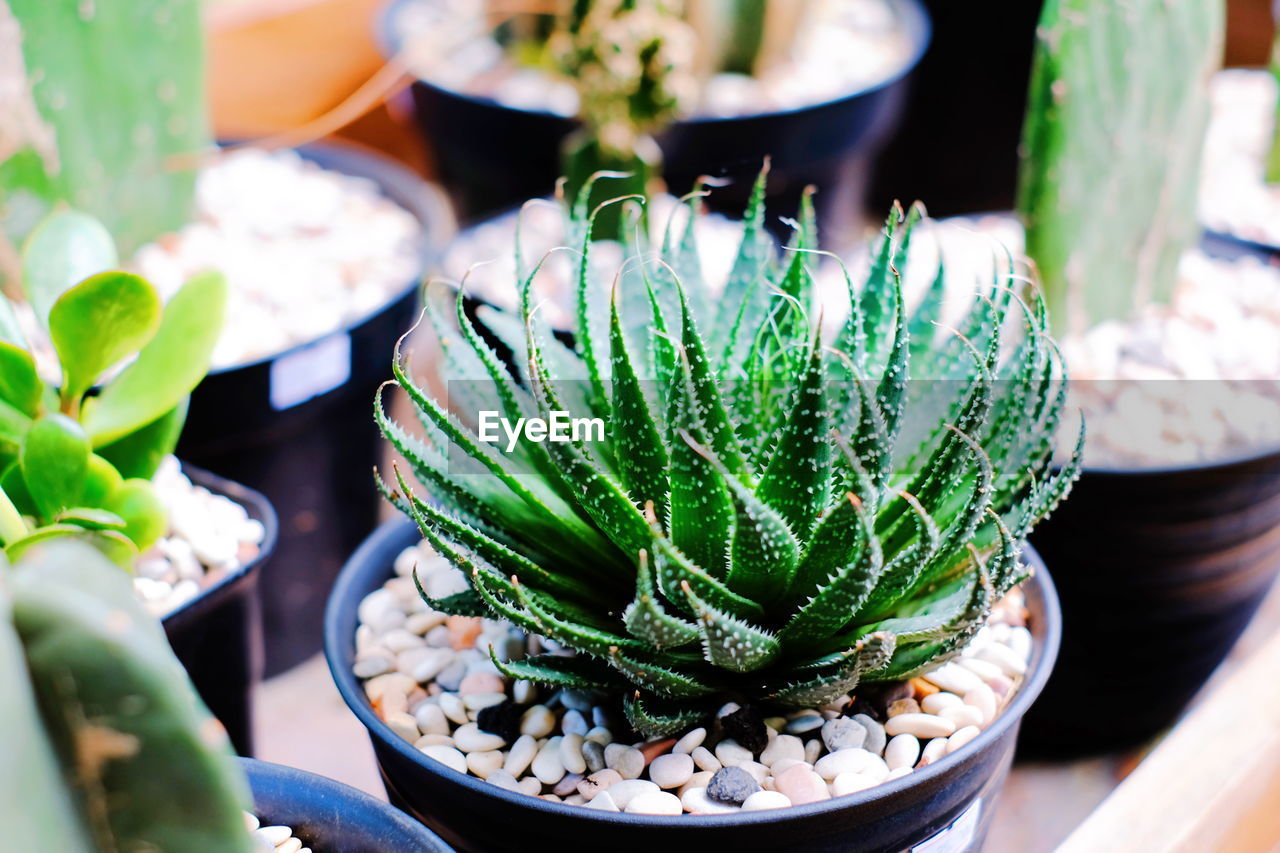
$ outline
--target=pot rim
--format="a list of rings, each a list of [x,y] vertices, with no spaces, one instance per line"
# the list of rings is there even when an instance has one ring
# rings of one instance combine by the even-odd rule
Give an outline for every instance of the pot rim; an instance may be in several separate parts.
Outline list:
[[[326,140],[305,144],[291,149],[306,161],[331,171],[373,181],[382,196],[414,216],[421,226],[422,236],[417,250],[418,270],[405,285],[396,289],[375,308],[320,335],[278,351],[234,364],[211,368],[206,375],[216,376],[262,366],[289,356],[338,335],[351,333],[383,313],[392,305],[418,291],[434,262],[453,240],[458,230],[457,221],[446,195],[438,186],[390,157],[353,143]]]
[[[902,19],[903,27],[911,44],[907,57],[893,72],[878,81],[825,100],[784,109],[727,116],[689,116],[673,122],[672,126],[711,126],[767,118],[780,118],[820,110],[888,88],[907,77],[920,62],[932,40],[932,21],[921,0],[889,0]],[[539,109],[532,109],[504,104],[491,97],[462,93],[413,75],[415,82],[434,90],[475,105],[524,115],[552,117],[567,122],[576,122],[577,118]],[[397,55],[399,40],[394,31],[392,21],[399,9],[414,0],[388,0],[378,13],[374,25],[374,34],[379,52],[388,62]]]
[[[722,827],[772,823],[782,820],[813,818],[847,809],[889,802],[907,790],[947,774],[971,755],[992,746],[1018,724],[1047,682],[1058,653],[1062,624],[1057,594],[1046,566],[1028,542],[1022,557],[1032,568],[1032,576],[1023,584],[1030,603],[1037,603],[1041,619],[1033,623],[1034,653],[1024,681],[1013,701],[1000,712],[995,721],[961,749],[919,770],[859,792],[821,802],[785,808],[722,815],[668,816],[602,812],[545,800],[500,788],[470,774],[462,774],[424,755],[394,731],[375,714],[347,660],[347,650],[354,647],[354,636],[345,636],[341,625],[345,602],[354,596],[356,587],[371,574],[392,573],[392,566],[374,564],[371,558],[416,526],[405,518],[384,522],[347,561],[333,588],[325,612],[324,649],[329,668],[342,698],[379,745],[393,750],[401,758],[438,777],[469,790],[474,796],[495,798],[510,806],[532,809],[556,817],[591,821],[623,827],[631,825],[674,828]]]
[[[257,572],[274,554],[279,532],[278,516],[269,500],[261,493],[240,483],[227,479],[184,461],[180,461],[182,471],[195,485],[203,487],[244,507],[251,517],[264,525],[264,535],[257,554],[249,561],[235,570],[226,573],[211,585],[202,588],[197,595],[160,617],[160,621],[167,627],[185,620],[204,602],[211,597],[219,595]]]
[[[428,853],[432,851],[452,851],[447,845],[427,827],[398,809],[366,792],[323,775],[286,765],[238,755],[236,761],[248,779],[253,794],[255,817],[260,794],[286,795],[289,788],[304,787],[323,795],[327,804],[334,807],[355,804],[363,809],[377,814],[382,821],[393,826],[401,834],[416,838],[424,847],[416,848],[414,853]],[[268,819],[281,816],[267,815]]]

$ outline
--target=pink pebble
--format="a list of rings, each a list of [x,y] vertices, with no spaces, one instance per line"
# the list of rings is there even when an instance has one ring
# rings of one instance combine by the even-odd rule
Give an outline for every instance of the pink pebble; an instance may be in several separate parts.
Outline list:
[[[789,768],[774,778],[774,787],[776,791],[785,795],[793,804],[798,805],[830,799],[830,794],[826,781],[807,764],[799,764]]]
[[[487,672],[474,672],[463,678],[457,692],[461,695],[483,693],[505,693],[505,684],[501,676]]]

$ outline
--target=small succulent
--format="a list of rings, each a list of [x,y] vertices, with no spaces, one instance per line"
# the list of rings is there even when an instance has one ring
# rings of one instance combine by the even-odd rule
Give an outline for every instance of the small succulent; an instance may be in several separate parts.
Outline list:
[[[6,850],[69,853],[113,853],[128,850],[249,852],[253,848],[240,811],[249,804],[248,786],[232,760],[225,734],[202,706],[160,628],[136,599],[129,580],[91,546],[62,540],[33,549],[10,568],[0,554],[0,727],[5,733],[5,760],[0,763],[0,818]]]
[[[1280,183],[1280,95],[1278,95],[1274,119],[1271,144],[1269,148],[1266,165],[1266,180],[1270,183]],[[1274,5],[1273,17],[1277,22],[1277,29],[1271,52],[1269,68],[1276,85],[1277,91],[1280,92],[1280,1]]]
[[[1078,453],[1057,472],[1050,463],[1066,390],[1061,357],[1047,334],[1047,311],[1009,261],[975,295],[957,332],[938,325],[946,279],[940,267],[924,301],[909,311],[900,280],[922,209],[892,210],[861,289],[845,271],[851,310],[832,338],[824,335],[814,288],[816,230],[809,202],[788,251],[780,256],[764,230],[762,173],[744,221],[741,246],[723,291],[709,299],[700,272],[692,199],[687,227],[653,246],[638,245],[618,277],[600,325],[592,308],[591,221],[582,203],[570,212],[580,258],[572,348],[541,322],[531,288],[540,263],[519,280],[520,318],[486,311],[479,326],[461,309],[428,308],[442,336],[452,413],[415,384],[398,350],[392,370],[427,428],[425,440],[389,419],[378,399],[374,417],[432,498],[418,497],[401,474],[383,492],[417,522],[429,543],[462,571],[467,587],[449,595],[420,590],[431,606],[447,613],[499,617],[575,652],[494,663],[511,678],[621,693],[630,722],[646,735],[677,732],[729,698],[782,707],[814,707],[848,693],[861,681],[900,680],[961,649],[996,601],[1025,575],[1019,556],[1027,532],[1063,498],[1079,469]],[[604,440],[504,442],[498,447],[480,438],[473,411],[499,410],[509,422],[561,412],[603,420]],[[494,334],[512,352],[510,370],[486,342]]]
[[[165,531],[165,513],[149,482],[161,460],[174,449],[185,418],[187,396],[205,374],[221,327],[227,288],[220,274],[194,276],[163,306],[156,290],[139,276],[109,269],[116,265],[115,248],[103,226],[86,214],[62,210],[43,221],[27,240],[22,261],[26,299],[55,350],[61,374],[55,383],[45,381],[8,300],[0,295],[0,544],[12,559],[34,544],[69,534],[89,540],[124,567]]]
[[[1148,302],[1168,301],[1173,292],[1180,257],[1200,236],[1197,208],[1202,151],[1210,111],[1209,82],[1221,63],[1224,4],[1216,0],[1136,0],[1122,4],[1075,0],[1048,0],[1042,10],[1024,125],[1018,208],[1026,227],[1027,253],[1036,263],[1058,330],[1081,333],[1102,320],[1128,320]]]

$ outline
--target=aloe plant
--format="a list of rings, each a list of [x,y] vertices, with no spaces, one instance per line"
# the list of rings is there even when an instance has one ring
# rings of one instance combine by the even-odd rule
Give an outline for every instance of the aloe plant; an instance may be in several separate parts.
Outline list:
[[[206,110],[200,0],[0,0],[0,63],[8,100],[0,100],[5,115],[0,154],[0,234],[17,247],[41,218],[60,204],[69,204],[102,220],[124,252],[187,224],[193,211],[195,172],[191,158],[212,146]],[[0,274],[12,277],[14,272],[0,255]]]
[[[516,356],[510,373],[460,306],[427,308],[443,339],[452,413],[415,383],[398,348],[391,370],[427,427],[425,439],[390,419],[378,399],[375,418],[429,495],[420,497],[397,469],[394,484],[378,480],[385,495],[416,521],[427,541],[463,572],[466,589],[426,601],[444,613],[495,616],[579,653],[494,663],[511,678],[623,693],[629,721],[646,735],[676,732],[729,698],[787,707],[826,703],[866,681],[903,679],[962,648],[997,599],[1025,576],[1018,554],[1029,530],[1065,495],[1078,470],[1078,454],[1055,474],[1050,462],[1066,389],[1061,357],[1047,334],[1047,309],[1007,262],[974,296],[958,332],[936,326],[946,281],[940,268],[926,300],[909,310],[899,281],[922,210],[894,208],[861,288],[845,273],[852,309],[832,340],[824,341],[811,271],[817,235],[809,203],[788,253],[780,256],[765,235],[762,173],[744,221],[741,247],[724,290],[711,298],[701,281],[693,217],[659,246],[636,245],[600,317],[592,308],[592,219],[580,199],[569,215],[577,252],[575,346],[564,346],[540,321],[532,286],[540,263],[526,270],[517,246],[520,317],[488,312],[482,321]],[[475,412],[499,411],[510,422],[562,412],[604,421],[603,441],[535,441],[525,431],[509,451],[480,439]]]
[[[62,853],[115,853],[127,850],[248,852],[253,849],[241,810],[249,805],[248,785],[233,762],[224,733],[200,703],[159,627],[135,598],[129,580],[92,548],[77,542],[57,542],[32,550],[10,569],[0,555],[0,695],[0,724],[6,736],[5,759],[0,765],[0,813],[5,849],[19,851],[47,850]]]
[[[102,225],[86,214],[62,210],[43,221],[27,240],[22,261],[25,296],[58,358],[59,377],[47,382],[16,319],[13,305],[0,295],[0,543],[12,559],[47,539],[72,535],[89,540],[125,567],[165,531],[165,513],[149,482],[161,460],[174,449],[185,417],[187,396],[206,373],[222,324],[227,285],[218,273],[194,276],[163,306],[156,289],[137,275],[113,270],[116,250]]]
[[[1079,332],[1105,319],[1127,319],[1146,303],[1170,298],[1181,253],[1198,239],[1197,198],[1202,150],[1209,114],[1209,79],[1220,64],[1224,12],[1222,0],[1136,0],[1124,3],[1098,3],[1091,0],[1047,0],[1041,14],[1024,131],[1018,208],[1027,229],[1027,253],[1036,261],[1055,320],[1062,329]]]

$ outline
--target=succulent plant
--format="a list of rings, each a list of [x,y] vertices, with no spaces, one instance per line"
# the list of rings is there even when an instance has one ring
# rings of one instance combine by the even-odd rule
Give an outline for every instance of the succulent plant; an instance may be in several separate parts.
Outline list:
[[[126,253],[190,220],[194,197],[195,169],[177,167],[176,159],[198,154],[211,146],[205,99],[201,3],[197,0],[9,0],[0,6],[0,63],[7,88],[0,100],[6,119],[4,139],[0,146],[0,235],[17,247],[39,220],[59,204],[69,204],[101,219]],[[0,255],[0,277],[15,275],[8,258]]]
[[[0,695],[0,723],[6,736],[5,761],[0,763],[0,816],[6,850],[78,853],[140,850],[249,852],[253,848],[240,811],[249,805],[248,786],[231,759],[224,732],[203,708],[158,625],[135,598],[130,582],[95,550],[82,543],[63,541],[33,549],[10,569],[0,555]]]
[[[114,246],[104,227],[86,214],[62,210],[43,221],[32,233],[23,249],[22,268],[27,301],[55,351],[61,374],[56,383],[46,383],[8,300],[0,295],[0,545],[15,559],[28,547],[51,538],[72,535],[89,540],[122,565],[131,566],[135,556],[165,531],[165,514],[149,482],[162,458],[174,449],[185,417],[187,396],[206,373],[222,324],[227,288],[221,276],[212,272],[191,278],[164,306],[154,288],[139,276],[109,269],[115,265]]]
[[[1277,99],[1272,135],[1272,141],[1268,153],[1266,165],[1266,180],[1271,183],[1280,183],[1280,94]],[[1272,48],[1269,67],[1276,84],[1277,91],[1280,92],[1280,1],[1274,5],[1273,17],[1277,23],[1277,29]]]
[[[570,227],[580,254],[573,347],[566,346],[540,321],[532,288],[538,264],[520,274],[520,318],[484,311],[479,327],[461,309],[428,308],[443,340],[451,412],[416,385],[398,348],[392,370],[426,426],[425,439],[389,419],[378,397],[374,416],[430,496],[419,497],[399,471],[383,492],[416,521],[429,543],[461,570],[467,587],[448,595],[420,589],[430,606],[449,613],[495,616],[577,652],[495,662],[511,678],[622,692],[631,724],[647,734],[675,732],[729,697],[780,706],[814,706],[848,693],[859,681],[899,680],[962,648],[995,600],[1025,576],[1018,554],[1029,529],[1066,493],[1078,470],[1078,455],[1055,473],[1050,461],[1065,391],[1061,358],[1047,334],[1046,309],[1007,262],[975,295],[958,332],[937,327],[945,281],[941,268],[921,305],[909,311],[899,281],[922,209],[893,209],[862,288],[845,272],[852,309],[831,340],[824,342],[812,274],[816,233],[810,204],[787,253],[780,257],[764,233],[763,173],[745,218],[740,250],[712,318],[700,274],[693,222],[655,247],[636,245],[597,324],[592,306],[591,223],[584,204],[574,205]],[[482,440],[475,413],[491,409],[511,422],[561,413],[603,420],[604,440],[536,441],[525,431],[508,449]],[[515,355],[509,371],[485,339],[492,333]]]
[[[1122,4],[1072,0],[1047,0],[1041,15],[1024,131],[1018,207],[1027,229],[1027,254],[1036,262],[1055,321],[1062,330],[1081,331],[1104,319],[1127,319],[1146,302],[1168,300],[1174,286],[1179,257],[1199,236],[1197,204],[1201,155],[1209,113],[1209,79],[1220,64],[1224,12],[1221,0],[1136,0]]]

